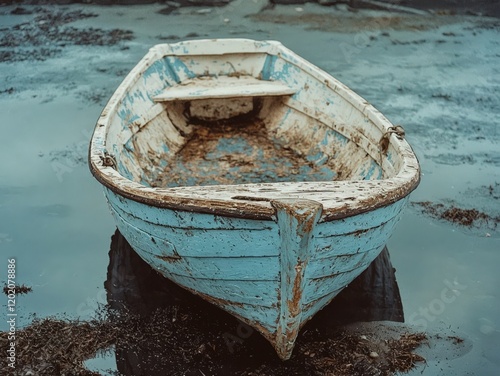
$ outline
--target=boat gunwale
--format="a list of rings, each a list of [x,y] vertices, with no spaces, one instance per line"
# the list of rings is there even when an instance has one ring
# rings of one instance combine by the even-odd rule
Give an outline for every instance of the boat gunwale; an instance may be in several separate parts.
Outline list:
[[[285,47],[281,43],[274,41],[256,41],[245,39],[223,39],[219,40],[198,40],[156,45],[147,53],[123,80],[103,110],[96,124],[89,149],[89,166],[92,173],[97,180],[116,194],[144,204],[163,208],[243,218],[275,220],[275,211],[271,205],[272,200],[286,198],[301,198],[319,201],[323,206],[322,222],[349,217],[379,208],[403,199],[417,187],[420,181],[420,170],[417,158],[409,144],[394,134],[390,135],[389,142],[403,162],[396,176],[379,180],[345,180],[335,181],[262,183],[163,188],[151,188],[123,177],[113,166],[104,166],[101,159],[106,149],[106,137],[110,117],[116,112],[125,91],[133,85],[147,68],[159,58],[171,55],[180,56],[200,56],[200,52],[191,52],[184,46],[224,42],[231,46],[239,46],[238,50],[229,50],[225,44],[225,49],[205,54],[214,55],[229,53],[263,53],[277,56],[293,64],[325,84],[371,121],[372,126],[378,127],[382,134],[388,131],[393,125],[388,119],[356,93],[330,75]],[[253,50],[247,48],[249,44],[254,45]],[[176,52],[172,49],[183,50]]]

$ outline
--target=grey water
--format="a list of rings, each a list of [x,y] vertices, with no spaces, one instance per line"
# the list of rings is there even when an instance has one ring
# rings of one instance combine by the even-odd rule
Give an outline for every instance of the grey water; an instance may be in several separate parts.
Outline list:
[[[167,15],[159,13],[162,4],[104,7],[81,5],[44,8],[53,12],[83,11],[94,15],[69,22],[70,27],[132,30],[134,38],[107,45],[64,42],[55,38],[36,42],[16,33],[19,43],[7,43],[4,37],[0,46],[0,254],[0,282],[6,282],[8,259],[16,259],[16,283],[31,286],[34,291],[16,298],[19,329],[36,317],[59,315],[84,319],[91,318],[99,303],[106,303],[105,289],[111,237],[116,229],[100,187],[88,171],[86,160],[87,146],[95,123],[107,99],[126,74],[153,44],[192,38],[234,37],[278,40],[294,51],[333,75],[369,101],[393,122],[404,126],[407,139],[414,148],[422,165],[422,182],[410,199],[415,202],[451,203],[457,207],[480,210],[492,216],[500,216],[500,74],[499,22],[485,17],[442,16],[402,22],[395,19],[388,21],[385,12],[365,11],[352,14],[343,7],[326,8],[313,5],[278,7],[271,11],[273,17],[281,16],[279,23],[246,16],[255,12],[255,2],[245,2],[247,6],[218,8],[183,8]],[[446,356],[438,350],[428,353],[426,365],[418,368],[411,374],[436,375],[498,375],[500,371],[500,273],[500,230],[493,226],[476,226],[470,229],[435,219],[410,206],[388,245],[398,281],[408,326],[434,333],[450,331],[473,344],[467,353]],[[25,6],[32,14],[12,14],[13,6],[2,6],[0,10],[0,39],[17,26],[36,23],[37,9]],[[7,297],[1,295],[0,330],[7,330]],[[336,16],[350,21],[342,26],[334,21]]]

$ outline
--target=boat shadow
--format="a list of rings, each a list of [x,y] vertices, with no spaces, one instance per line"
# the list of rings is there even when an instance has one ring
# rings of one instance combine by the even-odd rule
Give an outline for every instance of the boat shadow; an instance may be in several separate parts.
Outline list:
[[[142,324],[151,323],[150,328],[131,326],[130,330],[140,331],[141,341],[117,341],[115,348],[117,368],[121,375],[154,375],[177,374],[189,375],[212,374],[234,374],[249,368],[254,369],[263,364],[282,364],[269,343],[253,329],[231,315],[185,290],[156,272],[136,254],[121,233],[117,230],[111,240],[107,278],[104,284],[107,294],[108,305],[112,312],[120,314],[133,314]],[[303,328],[297,340],[297,347],[301,347],[301,342],[325,340],[342,325],[362,321],[404,321],[403,308],[394,270],[390,261],[388,249],[384,248],[383,252],[373,261],[371,265]]]

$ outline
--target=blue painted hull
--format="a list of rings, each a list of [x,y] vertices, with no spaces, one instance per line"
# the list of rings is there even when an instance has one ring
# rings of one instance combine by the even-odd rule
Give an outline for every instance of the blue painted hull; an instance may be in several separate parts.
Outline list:
[[[286,249],[289,242],[284,236],[277,221],[237,218],[173,210],[146,205],[120,196],[106,188],[106,195],[110,209],[121,232],[141,258],[167,278],[229,312],[260,331],[276,348],[279,355],[284,359],[290,356],[298,330],[352,281],[367,268],[383,249],[401,216],[407,198],[373,211],[330,222],[315,223],[306,249],[300,249],[302,264],[301,294],[296,303],[294,321],[294,334],[283,334],[284,328],[290,325],[291,319],[284,314],[289,308],[282,296],[294,285],[289,281],[290,274],[282,269],[296,267],[296,254]],[[292,343],[287,348],[278,337],[283,336]]]
[[[400,217],[410,193],[418,184],[420,175],[418,162],[400,127],[395,127],[368,103],[332,77],[276,42],[230,39],[193,41],[155,46],[128,75],[112,97],[98,120],[89,150],[90,170],[104,186],[107,199],[119,230],[142,258],[167,278],[233,314],[258,330],[272,343],[281,359],[290,358],[299,329],[366,268],[382,250]]]

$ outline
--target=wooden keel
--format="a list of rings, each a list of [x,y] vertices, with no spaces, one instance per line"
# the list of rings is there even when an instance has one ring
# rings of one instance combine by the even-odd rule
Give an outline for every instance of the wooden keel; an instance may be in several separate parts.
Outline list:
[[[275,210],[279,229],[281,243],[280,250],[281,273],[280,296],[280,312],[277,331],[274,346],[279,357],[283,360],[289,359],[292,353],[296,339],[302,323],[302,304],[304,287],[306,282],[304,278],[305,270],[310,257],[310,246],[313,230],[321,215],[323,207],[320,203],[312,200],[296,199],[282,199],[270,201]]]

